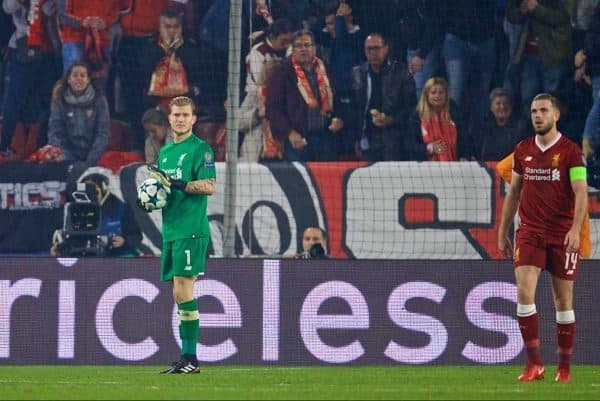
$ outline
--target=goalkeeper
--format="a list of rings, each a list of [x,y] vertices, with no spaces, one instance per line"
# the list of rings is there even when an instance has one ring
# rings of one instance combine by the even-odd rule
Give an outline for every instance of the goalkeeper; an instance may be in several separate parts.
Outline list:
[[[163,208],[162,233],[161,281],[173,281],[173,295],[178,307],[179,332],[182,343],[181,358],[161,373],[172,374],[183,374],[198,373],[200,369],[196,355],[199,330],[199,316],[196,298],[193,293],[194,284],[197,276],[204,274],[209,240],[209,226],[207,214],[207,206],[208,196],[213,195],[216,189],[216,176],[213,151],[210,146],[191,131],[196,120],[195,105],[189,97],[175,97],[169,104],[169,121],[174,141],[162,147],[158,159],[159,171],[155,173],[157,179],[170,188],[171,192],[168,204]]]

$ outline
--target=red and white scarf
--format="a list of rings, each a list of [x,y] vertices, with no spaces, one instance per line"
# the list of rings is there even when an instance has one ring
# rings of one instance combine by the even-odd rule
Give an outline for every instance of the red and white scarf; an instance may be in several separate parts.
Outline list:
[[[324,63],[318,57],[314,57],[313,64],[317,77],[317,81],[321,103],[320,106],[313,92],[310,84],[302,67],[296,60],[294,56],[291,56],[291,61],[297,77],[297,85],[301,95],[309,108],[315,108],[320,107],[321,115],[327,114],[333,111],[333,96],[330,83],[326,73]]]

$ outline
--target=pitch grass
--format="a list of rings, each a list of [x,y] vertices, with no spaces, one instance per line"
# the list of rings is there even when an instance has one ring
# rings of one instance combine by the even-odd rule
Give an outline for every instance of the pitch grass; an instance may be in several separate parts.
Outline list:
[[[436,399],[450,400],[455,399],[563,399],[567,400],[600,398],[600,366],[575,366],[572,371],[573,377],[571,384],[558,384],[553,381],[554,368],[548,370],[546,380],[530,383],[518,383],[515,378],[520,372],[520,366],[463,366],[331,367],[257,367],[207,366],[197,375],[160,375],[156,373],[163,367],[141,366],[114,367],[104,366],[0,366],[0,400],[19,399],[69,400],[74,399],[116,400],[129,399],[159,400],[196,399]]]

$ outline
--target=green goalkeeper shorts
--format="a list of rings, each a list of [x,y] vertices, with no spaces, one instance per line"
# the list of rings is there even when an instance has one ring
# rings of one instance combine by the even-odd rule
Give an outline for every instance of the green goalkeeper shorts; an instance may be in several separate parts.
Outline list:
[[[194,237],[185,239],[163,242],[161,258],[161,281],[168,281],[172,280],[174,276],[183,276],[190,277],[204,274],[207,257],[207,253],[209,237]]]

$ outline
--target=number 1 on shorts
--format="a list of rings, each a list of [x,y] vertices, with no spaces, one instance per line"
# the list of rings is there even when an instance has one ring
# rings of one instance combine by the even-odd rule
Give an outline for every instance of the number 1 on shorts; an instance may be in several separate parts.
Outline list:
[[[192,269],[191,260],[191,252],[189,249],[185,249],[184,251],[186,255],[186,268],[185,266],[184,270],[190,270]]]

